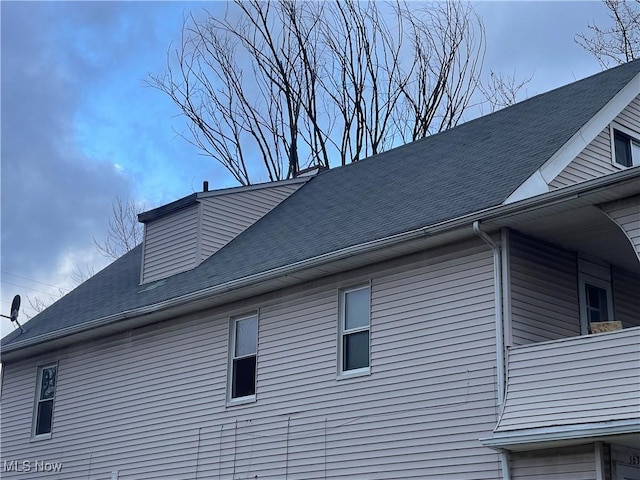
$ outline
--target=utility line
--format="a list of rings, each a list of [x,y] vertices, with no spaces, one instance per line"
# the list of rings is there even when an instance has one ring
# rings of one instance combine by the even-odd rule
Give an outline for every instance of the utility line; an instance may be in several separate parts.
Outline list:
[[[22,285],[11,282],[4,280],[1,282],[4,284],[12,285],[12,286],[32,291],[45,295],[50,295],[53,293],[49,292],[46,292],[36,289]]]
[[[12,273],[5,271],[1,271],[0,273],[4,275],[8,275],[16,277],[22,279],[27,280],[31,282],[40,284],[42,285],[51,287],[56,288],[61,288],[57,286],[47,283],[40,281],[27,277]],[[61,290],[65,290],[67,289],[63,289]]]

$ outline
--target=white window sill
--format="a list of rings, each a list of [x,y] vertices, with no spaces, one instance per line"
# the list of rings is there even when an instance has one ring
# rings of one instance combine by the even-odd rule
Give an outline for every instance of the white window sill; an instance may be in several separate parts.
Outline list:
[[[630,167],[628,167],[617,162],[616,161],[614,158],[612,162],[613,167],[620,171],[625,170],[629,168],[631,168],[635,165],[633,165]]]
[[[364,368],[342,372],[339,373],[336,378],[338,380],[347,380],[345,379],[367,376],[371,375],[370,367]]]
[[[48,440],[52,438],[51,432],[47,434],[41,434],[36,436],[32,436],[30,440],[32,442],[36,442],[44,440]]]
[[[227,400],[226,406],[231,407],[248,404],[255,403],[257,399],[255,395],[251,395],[249,396],[236,398],[234,399]]]

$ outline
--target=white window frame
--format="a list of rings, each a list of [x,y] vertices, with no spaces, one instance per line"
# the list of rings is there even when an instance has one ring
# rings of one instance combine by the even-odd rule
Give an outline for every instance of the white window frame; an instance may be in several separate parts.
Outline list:
[[[371,374],[371,282],[368,283],[339,289],[338,294],[339,315],[338,324],[338,379]],[[363,331],[367,331],[369,335],[369,350],[368,366],[358,369],[344,370],[345,355],[344,348],[344,336]],[[369,300],[368,309],[369,315],[367,326],[350,329],[346,329],[345,325],[346,319],[346,294],[352,292],[365,289],[369,291],[368,300]]]
[[[36,383],[32,421],[32,431],[31,440],[43,440],[50,439],[53,431],[53,424],[55,412],[55,401],[58,382],[58,375],[59,373],[58,362],[50,362],[38,365],[36,372]],[[53,367],[55,368],[55,382],[53,396],[51,400],[52,402],[51,417],[51,425],[49,433],[36,434],[38,419],[38,412],[41,401],[40,399],[42,383],[43,370]]]
[[[613,165],[621,169],[632,168],[640,165],[640,133],[634,131],[620,124],[613,122],[610,126],[610,137],[612,157],[611,160]],[[632,145],[632,166],[628,167],[617,162],[616,160],[615,137],[615,131],[618,131],[631,139],[632,144],[636,145],[635,151]],[[638,158],[634,155],[634,151],[638,153]]]
[[[611,282],[585,273],[579,273],[579,291],[580,313],[582,335],[585,335],[589,333],[589,320],[587,307],[586,284],[601,288],[606,292],[608,316],[608,321],[614,321],[614,309]]]
[[[259,331],[259,314],[257,311],[252,313],[234,316],[230,317],[229,352],[228,366],[227,397],[227,405],[230,406],[255,402],[257,398],[257,379],[258,357]],[[235,353],[236,341],[236,334],[237,330],[236,326],[239,321],[245,320],[252,318],[256,318],[256,350],[254,354],[256,361],[254,381],[254,394],[240,397],[233,397],[234,364],[234,360],[241,358],[247,358],[252,355],[247,355],[236,357]]]

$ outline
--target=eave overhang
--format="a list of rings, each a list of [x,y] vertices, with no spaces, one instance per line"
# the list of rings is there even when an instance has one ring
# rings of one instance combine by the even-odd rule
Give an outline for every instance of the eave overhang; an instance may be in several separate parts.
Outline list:
[[[636,437],[640,440],[640,418],[566,426],[557,426],[499,432],[494,433],[491,437],[481,438],[480,441],[483,445],[496,450],[504,450],[517,451],[564,446],[615,437],[624,436],[626,440]]]
[[[14,360],[80,341],[181,315],[185,315],[344,271],[475,236],[471,225],[476,221],[481,222],[489,232],[509,225],[511,219],[534,212],[576,208],[588,204],[592,205],[640,194],[640,167],[634,167],[620,172],[509,204],[499,205],[417,229],[359,244],[203,289],[157,303],[107,316],[35,337],[16,341],[2,347],[3,360]]]

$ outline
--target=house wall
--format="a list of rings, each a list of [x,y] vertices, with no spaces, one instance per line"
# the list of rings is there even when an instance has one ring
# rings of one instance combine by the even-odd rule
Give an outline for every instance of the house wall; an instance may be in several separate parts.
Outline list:
[[[629,381],[640,376],[640,358],[638,354],[640,342],[640,329],[632,328],[611,333],[568,338],[556,341],[531,344],[510,348],[508,358],[508,382],[505,405],[496,431],[501,432],[551,427],[586,425],[617,421],[637,421],[640,402],[637,382]]]
[[[64,463],[61,475],[47,474],[47,478],[81,479],[110,478],[116,469],[120,479],[192,479],[196,478],[325,479],[500,479],[498,455],[477,440],[490,434],[496,422],[495,347],[492,258],[485,245],[475,242],[443,250],[431,251],[255,299],[207,313],[137,329],[99,341],[74,346],[41,359],[31,359],[5,365],[2,407],[2,460],[39,459]],[[371,375],[337,380],[337,288],[371,280]],[[229,315],[245,313],[259,308],[257,402],[244,405],[226,406]],[[52,439],[29,442],[37,360],[59,360]],[[25,478],[22,474],[4,473],[2,478]]]
[[[577,259],[576,254],[536,240],[512,231],[509,236],[512,337],[512,345],[521,345],[580,335],[580,320],[578,290]]]
[[[615,319],[622,322],[624,328],[628,328],[640,325],[640,276],[614,266],[611,270],[614,305]]]
[[[145,225],[145,233],[142,271],[141,276],[141,283],[151,282],[196,267],[196,253],[198,237],[198,204],[179,210]]]
[[[596,465],[594,444],[584,445],[546,450],[512,453],[510,457],[512,480],[596,480]]]
[[[511,296],[510,300],[511,318],[512,345],[516,346],[581,335],[578,272],[578,255],[510,230],[509,239],[509,275]],[[590,273],[601,270],[605,275],[600,278],[611,283],[614,309],[614,319],[623,321],[623,329],[640,325],[640,276],[626,270],[605,263],[596,270],[592,269]]]
[[[238,192],[201,198],[202,208],[202,235],[199,261],[203,261],[217,251],[276,206],[300,187],[301,183],[283,185]]]
[[[618,201],[605,204],[601,206],[602,210],[615,222],[616,222],[625,233],[630,242],[633,246],[638,257],[640,260],[640,196],[635,196]]]
[[[571,185],[604,175],[615,172],[621,169],[612,162],[612,151],[609,125],[557,176],[548,184],[551,190]],[[638,96],[613,120],[619,124],[640,133],[640,96]]]

